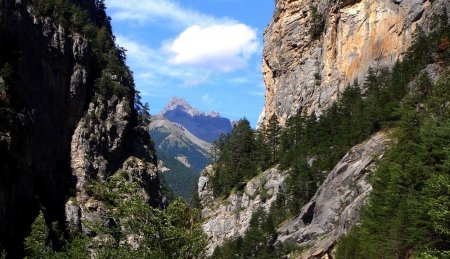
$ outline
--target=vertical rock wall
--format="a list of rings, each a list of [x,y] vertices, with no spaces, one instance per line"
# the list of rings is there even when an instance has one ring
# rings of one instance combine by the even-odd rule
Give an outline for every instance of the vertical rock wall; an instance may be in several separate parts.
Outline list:
[[[67,221],[71,221],[82,230],[85,230],[84,221],[100,216],[101,206],[92,196],[87,188],[97,181],[103,181],[120,169],[128,175],[130,180],[137,181],[145,191],[150,205],[158,206],[161,195],[153,147],[146,128],[139,125],[134,104],[134,86],[131,81],[109,74],[113,83],[130,90],[121,97],[113,94],[108,97],[101,95],[95,86],[96,79],[105,72],[95,63],[89,41],[82,35],[56,24],[52,18],[36,17],[31,1],[2,0],[1,4],[0,21],[0,42],[4,48],[0,50],[0,57],[8,62],[14,70],[15,78],[13,85],[9,92],[13,114],[7,130],[1,129],[1,137],[0,190],[0,247],[6,248],[11,257],[20,257],[22,240],[29,233],[31,224],[41,208],[47,223],[55,222],[59,229],[66,230]],[[93,15],[94,0],[73,1],[88,9],[88,14]]]
[[[405,50],[410,46],[414,33],[419,26],[426,31],[433,28],[433,16],[445,13],[450,17],[450,2],[446,0],[420,0],[402,1],[384,0],[376,1],[366,0],[344,1],[323,0],[319,1],[293,0],[277,0],[274,15],[264,34],[263,71],[266,88],[266,99],[259,123],[264,123],[275,113],[283,124],[292,115],[299,113],[320,113],[338,99],[345,87],[356,79],[362,82],[369,67],[376,69],[391,66],[405,54]],[[323,31],[317,39],[313,38],[310,32],[312,24],[312,8],[317,8],[319,14],[323,17],[324,27]]]

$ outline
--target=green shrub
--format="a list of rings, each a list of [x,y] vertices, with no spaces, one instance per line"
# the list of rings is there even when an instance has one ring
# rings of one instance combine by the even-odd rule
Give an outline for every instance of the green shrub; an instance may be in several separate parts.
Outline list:
[[[309,28],[309,32],[310,36],[313,40],[316,40],[320,38],[325,29],[325,17],[318,11],[317,7],[311,7],[310,30]]]

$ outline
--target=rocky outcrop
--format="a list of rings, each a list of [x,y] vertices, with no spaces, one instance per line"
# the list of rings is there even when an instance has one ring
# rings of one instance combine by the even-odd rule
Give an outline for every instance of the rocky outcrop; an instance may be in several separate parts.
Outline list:
[[[289,116],[299,113],[319,113],[331,105],[347,85],[357,79],[362,82],[369,67],[376,69],[391,66],[404,55],[405,51],[410,45],[415,31],[420,27],[426,32],[434,28],[432,17],[446,13],[450,18],[450,2],[446,0],[429,0],[395,1],[391,0],[373,1],[368,0],[346,1],[323,0],[317,1],[295,0],[276,0],[274,16],[264,34],[263,71],[266,88],[266,99],[259,123],[265,123],[273,114],[277,114],[283,124]],[[317,36],[310,32],[311,27],[322,29]],[[314,15],[313,8],[318,8]]]
[[[208,237],[207,255],[211,255],[216,247],[222,245],[228,240],[244,235],[250,224],[252,214],[259,209],[263,209],[266,213],[269,211],[278,194],[279,190],[285,179],[285,174],[274,167],[262,173],[248,182],[245,187],[243,193],[232,193],[225,200],[219,199],[214,199],[212,191],[208,184],[208,176],[214,173],[212,165],[203,171],[198,183],[198,191],[201,203],[203,207],[202,216],[205,220],[203,224],[203,229]]]
[[[315,195],[301,210],[298,216],[281,226],[278,230],[279,233],[278,242],[289,243],[299,245],[303,245],[310,248],[303,252],[300,258],[334,258],[332,257],[325,257],[330,253],[338,238],[349,230],[351,226],[355,225],[359,219],[359,211],[373,187],[369,184],[368,178],[374,167],[374,160],[381,157],[390,142],[389,137],[384,133],[378,133],[365,142],[354,147],[350,150],[329,174],[325,181],[319,188]]]
[[[134,107],[134,87],[131,81],[104,71],[95,60],[89,41],[83,35],[55,23],[53,17],[37,17],[31,1],[3,0],[1,4],[0,29],[0,67],[7,63],[13,68],[14,80],[4,80],[13,86],[7,92],[11,101],[12,119],[5,125],[1,125],[1,136],[6,135],[7,146],[1,143],[0,184],[0,248],[6,248],[11,257],[21,257],[23,237],[29,233],[30,227],[39,210],[43,211],[47,223],[64,232],[69,221],[76,227],[85,231],[85,220],[101,217],[106,210],[99,201],[93,199],[90,186],[98,181],[102,182],[119,170],[129,175],[129,179],[137,181],[146,192],[150,205],[159,205],[160,190],[153,147],[146,128],[139,125],[137,113]],[[111,94],[107,96],[96,87],[96,80],[102,75],[109,77],[112,84],[127,89],[126,94]],[[72,0],[77,4],[86,8],[97,26],[108,23],[96,9],[94,0]]]

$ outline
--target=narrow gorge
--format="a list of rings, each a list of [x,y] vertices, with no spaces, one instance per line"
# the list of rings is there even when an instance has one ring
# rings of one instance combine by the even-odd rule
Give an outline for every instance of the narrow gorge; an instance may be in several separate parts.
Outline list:
[[[346,258],[450,258],[450,2],[446,0],[275,0],[273,16],[262,35],[263,45],[259,47],[257,31],[238,19],[256,19],[253,15],[243,18],[223,16],[229,9],[220,9],[220,18],[201,13],[176,0],[147,1],[79,0],[1,0],[0,22],[0,258]],[[245,118],[246,102],[235,102],[228,92],[248,98],[247,103],[262,97],[261,89],[265,91],[263,108],[258,121]],[[187,93],[186,99],[175,97],[152,117],[149,109],[170,91]],[[259,52],[262,67],[259,76],[245,74],[253,71],[251,56]],[[205,110],[223,104],[230,106],[223,117],[217,112],[201,112],[188,103]],[[158,40],[164,37],[158,48],[138,37],[142,31]],[[120,33],[112,29],[111,14],[120,21]],[[142,28],[147,23],[161,27],[150,33]],[[264,87],[251,88],[254,78],[264,81]],[[199,87],[208,80],[215,92]],[[221,6],[229,1],[215,1],[207,4]],[[123,29],[135,28],[130,34],[124,35]],[[233,39],[240,46],[230,46]]]

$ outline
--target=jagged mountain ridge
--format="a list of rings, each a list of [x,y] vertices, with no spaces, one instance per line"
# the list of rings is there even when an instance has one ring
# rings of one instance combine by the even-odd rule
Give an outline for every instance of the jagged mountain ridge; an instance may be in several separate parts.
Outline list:
[[[29,234],[31,225],[41,209],[48,225],[53,227],[52,231],[67,233],[69,223],[80,232],[89,232],[89,222],[102,221],[108,210],[105,205],[94,197],[92,186],[105,181],[119,170],[131,181],[137,182],[150,205],[159,206],[161,199],[160,186],[153,146],[146,127],[140,124],[136,107],[134,86],[131,75],[114,44],[109,21],[101,1],[87,0],[71,0],[77,7],[86,11],[92,30],[102,35],[100,47],[80,31],[85,28],[63,26],[60,21],[69,23],[63,12],[59,18],[46,13],[47,9],[38,9],[37,1],[21,1],[5,0],[1,2],[0,23],[0,69],[6,67],[12,72],[0,81],[9,86],[4,93],[10,101],[8,108],[10,117],[2,122],[0,143],[2,156],[0,180],[0,247],[5,248],[10,258],[23,258],[23,238]],[[103,59],[104,50],[108,52],[108,60]]]
[[[211,153],[212,141],[216,140],[221,134],[227,134],[231,132],[231,122],[226,118],[222,118],[219,113],[215,112],[204,113],[199,111],[190,105],[185,99],[174,97],[160,113],[159,115],[153,117],[150,127],[150,133],[154,141],[159,160],[160,168],[163,177],[172,188],[175,194],[189,200],[191,199],[191,194],[195,187],[201,171],[212,162]]]
[[[232,129],[232,125],[229,119],[221,117],[219,113],[215,112],[203,113],[192,107],[182,98],[179,99],[174,97],[165,109],[161,112],[161,116],[165,117],[170,121],[181,125],[191,132],[192,134],[205,141],[211,143],[217,139],[223,133],[230,133]]]

